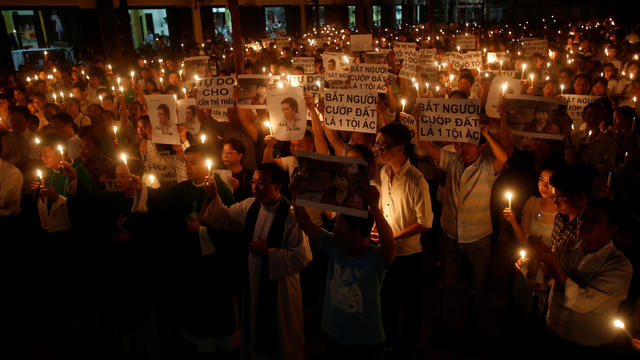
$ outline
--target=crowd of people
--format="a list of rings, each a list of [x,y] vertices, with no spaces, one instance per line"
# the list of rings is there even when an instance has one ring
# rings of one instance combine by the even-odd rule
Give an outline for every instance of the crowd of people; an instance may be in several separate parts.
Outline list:
[[[640,325],[638,273],[639,239],[634,230],[640,220],[638,166],[640,160],[636,100],[640,96],[638,24],[622,24],[611,18],[569,22],[549,17],[538,23],[462,25],[431,32],[423,25],[373,31],[372,51],[394,50],[394,42],[415,42],[419,48],[436,49],[440,83],[427,85],[422,79],[390,78],[376,105],[377,133],[337,131],[323,124],[324,101],[307,93],[308,125],[302,140],[280,141],[269,133],[267,111],[233,107],[219,111],[190,106],[187,117],[199,122],[197,133],[178,123],[179,145],[155,143],[144,95],[173,94],[179,98],[198,97],[183,75],[182,58],[206,54],[211,64],[199,77],[236,75],[234,50],[225,38],[139,58],[133,68],[114,69],[107,59],[91,58],[66,67],[49,58],[24,65],[15,73],[5,69],[0,78],[0,213],[5,307],[0,312],[3,350],[18,351],[41,343],[45,350],[73,356],[92,354],[156,358],[322,358],[411,359],[448,353],[465,357],[632,354],[640,345],[633,335]],[[562,140],[519,138],[509,132],[505,103],[499,104],[499,119],[481,114],[479,143],[420,141],[400,119],[407,116],[419,117],[418,98],[480,99],[484,106],[494,76],[509,71],[522,82],[519,93],[555,99],[562,94],[595,95],[599,98],[584,107],[581,123],[561,128],[548,122],[548,113],[536,110],[535,120],[525,119],[532,131],[562,135]],[[299,187],[296,153],[300,151],[361,158],[369,168],[368,219],[294,204]],[[350,52],[349,31],[326,25],[276,48],[275,41],[262,48],[247,47],[244,54],[244,74],[303,74],[303,68],[291,68],[292,57],[316,57],[316,73],[323,74],[322,53],[350,54],[357,62],[366,62],[365,52]],[[478,51],[507,53],[505,60],[457,70],[442,62],[446,52],[456,50],[455,36],[474,34]],[[547,39],[549,50],[526,57],[519,54],[519,38]],[[402,67],[391,51],[382,60],[396,76]],[[614,326],[614,320],[624,321],[626,329]]]

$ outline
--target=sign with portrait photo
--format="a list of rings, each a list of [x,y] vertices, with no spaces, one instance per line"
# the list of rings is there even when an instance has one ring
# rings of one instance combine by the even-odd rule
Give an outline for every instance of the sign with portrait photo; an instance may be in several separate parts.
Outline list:
[[[563,130],[570,125],[570,120],[566,112],[566,105],[563,100],[550,99],[538,96],[520,95],[507,95],[503,98],[506,109],[507,123],[512,134],[530,138],[536,138],[552,140],[563,140]]]
[[[177,99],[178,123],[184,125],[191,134],[196,135],[199,133],[201,124],[197,117],[196,99],[192,98],[187,99]]]
[[[177,122],[176,101],[173,95],[145,95],[145,99],[152,129],[152,139],[154,143],[163,144],[180,144],[179,136],[177,130]]]
[[[270,123],[273,135],[279,140],[285,141],[294,140],[299,140],[303,138],[306,127],[307,110],[302,88],[296,87],[286,87],[281,89],[277,88],[267,90],[267,100]]]
[[[368,217],[367,197],[369,189],[369,180],[366,162],[359,158],[327,155],[299,151],[295,153],[299,164],[298,180],[300,184],[295,204],[300,206],[316,208],[364,218]]]
[[[277,88],[277,83],[280,82],[280,76],[260,75],[238,75],[238,99],[237,104],[238,108],[263,109],[267,109],[267,90]]]

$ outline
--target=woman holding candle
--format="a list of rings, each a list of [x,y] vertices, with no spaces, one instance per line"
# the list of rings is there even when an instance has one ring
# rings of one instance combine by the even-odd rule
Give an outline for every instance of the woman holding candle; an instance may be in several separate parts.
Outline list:
[[[513,209],[508,207],[503,210],[503,216],[511,226],[518,242],[524,246],[527,245],[527,240],[529,236],[540,237],[547,246],[551,246],[551,235],[557,210],[554,204],[554,197],[549,180],[555,171],[547,168],[541,171],[538,180],[538,191],[542,197],[532,196],[525,203],[520,223],[518,223]],[[546,303],[547,291],[547,284],[537,261],[528,260],[528,277],[531,282],[528,286],[533,289],[533,298],[527,300],[537,304],[537,316],[543,316]]]

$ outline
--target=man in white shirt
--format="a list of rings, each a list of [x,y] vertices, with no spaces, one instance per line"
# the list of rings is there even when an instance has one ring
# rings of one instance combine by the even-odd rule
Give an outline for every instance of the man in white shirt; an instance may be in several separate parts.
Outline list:
[[[375,145],[375,150],[379,158],[384,165],[380,172],[381,186],[380,206],[394,234],[396,253],[395,261],[390,266],[382,288],[382,306],[384,326],[389,346],[397,346],[398,355],[402,358],[409,357],[414,353],[419,329],[419,297],[418,278],[422,248],[420,241],[421,235],[432,227],[433,215],[428,185],[421,172],[410,164],[409,157],[413,152],[410,129],[399,123],[392,123],[382,127],[379,131]],[[401,332],[397,331],[400,310],[404,312],[404,320]]]
[[[304,331],[301,292],[299,274],[311,260],[312,256],[308,242],[298,225],[289,202],[281,196],[280,189],[286,181],[286,174],[277,164],[267,163],[259,166],[254,173],[252,181],[252,189],[254,196],[229,207],[224,206],[218,194],[214,181],[207,181],[205,188],[210,201],[200,214],[200,220],[209,226],[221,228],[225,230],[242,232],[244,240],[248,243],[248,287],[244,294],[242,312],[243,350],[247,352],[244,357],[255,359],[259,356],[280,359],[304,359]]]
[[[583,346],[596,347],[612,342],[616,335],[616,328],[611,324],[617,313],[619,304],[626,298],[633,272],[631,264],[621,252],[616,249],[611,239],[618,228],[615,221],[620,217],[616,212],[615,204],[612,200],[601,198],[590,199],[578,221],[578,237],[568,238],[555,246],[553,251],[538,238],[530,238],[533,249],[553,278],[553,283],[549,297],[549,308],[547,316],[547,325],[552,332],[565,341]],[[572,345],[567,344],[569,349],[575,349]]]

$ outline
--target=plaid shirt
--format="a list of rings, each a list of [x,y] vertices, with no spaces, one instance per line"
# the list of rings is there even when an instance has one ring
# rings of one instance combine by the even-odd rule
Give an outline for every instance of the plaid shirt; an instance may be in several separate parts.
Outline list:
[[[577,217],[571,221],[568,220],[568,216],[563,214],[557,214],[554,221],[554,226],[552,232],[552,252],[557,253],[559,244],[566,244],[567,242],[571,244],[575,243],[577,240]]]

